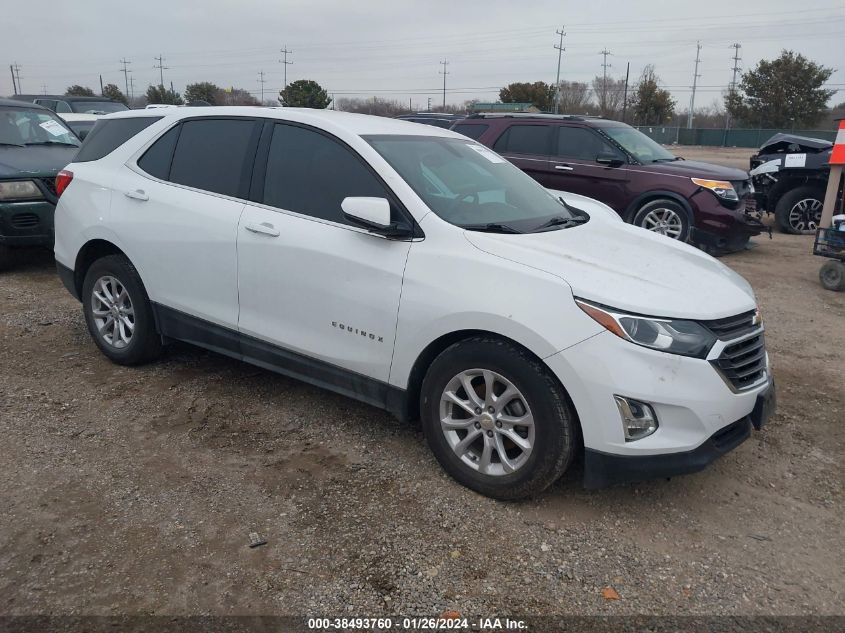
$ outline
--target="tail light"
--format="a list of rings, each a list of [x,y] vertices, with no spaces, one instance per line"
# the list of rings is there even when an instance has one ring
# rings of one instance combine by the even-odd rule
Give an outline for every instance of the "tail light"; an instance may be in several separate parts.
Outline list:
[[[74,173],[68,170],[62,170],[58,172],[55,181],[55,188],[57,197],[61,196],[73,179]]]

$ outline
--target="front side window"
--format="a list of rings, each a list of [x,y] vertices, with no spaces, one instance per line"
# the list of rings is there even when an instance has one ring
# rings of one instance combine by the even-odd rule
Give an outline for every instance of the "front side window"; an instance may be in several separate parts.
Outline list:
[[[54,101],[55,106],[54,110],[58,113],[71,113],[72,110],[68,103],[64,101]]]
[[[51,100],[37,99],[33,102],[36,104],[54,111],[56,111],[56,100]]]
[[[545,155],[550,154],[550,135],[551,127],[547,125],[514,125],[509,127],[493,146],[495,150],[502,153]]]
[[[557,155],[561,157],[574,158],[589,161],[595,161],[598,155],[604,153],[610,153],[622,159],[621,153],[595,133],[586,128],[581,127],[559,126],[558,131]]]
[[[383,185],[351,150],[339,142],[313,130],[286,124],[275,124],[269,150],[263,197],[263,204],[338,223],[349,224],[343,215],[341,204],[344,198],[361,196],[387,198],[388,194]]]
[[[252,163],[252,158],[248,156],[248,151],[252,146],[256,123],[249,119],[200,119],[183,122],[170,167],[169,181],[176,183],[234,197],[246,197],[248,184],[245,174]]]
[[[438,216],[450,223],[467,228],[496,229],[490,224],[503,224],[520,232],[535,230],[552,218],[571,219],[576,216],[561,202],[530,177],[512,164],[483,146],[469,140],[439,137],[394,135],[379,135],[364,137]]]
[[[31,109],[12,107],[1,107],[0,112],[0,145],[34,146],[39,145],[56,145],[79,146],[80,142],[67,126],[50,112],[42,109]]]

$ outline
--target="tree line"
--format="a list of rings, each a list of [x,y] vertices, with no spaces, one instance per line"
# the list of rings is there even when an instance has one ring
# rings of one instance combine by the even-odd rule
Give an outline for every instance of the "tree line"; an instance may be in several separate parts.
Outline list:
[[[744,73],[736,86],[725,90],[720,101],[695,111],[696,124],[705,127],[723,127],[728,113],[734,127],[793,128],[808,128],[822,121],[831,122],[838,111],[845,115],[845,102],[830,110],[825,105],[837,91],[823,87],[835,70],[820,65],[795,52],[784,50],[777,59],[760,61],[755,67]],[[598,75],[591,82],[561,81],[557,86],[540,81],[511,83],[500,90],[498,99],[503,103],[527,103],[544,112],[554,112],[556,108],[562,113],[595,115],[622,120],[635,125],[683,125],[687,113],[678,111],[676,101],[662,83],[653,65],[647,65],[637,79],[626,88],[625,78]],[[187,103],[206,103],[210,105],[262,105],[250,91],[234,87],[224,88],[209,82],[187,84],[183,96],[171,88],[149,85],[143,98],[131,104],[137,108],[149,103],[181,105]],[[275,100],[281,105],[292,107],[326,108],[334,102],[327,91],[314,80],[303,79],[292,82],[281,90]],[[373,97],[372,99],[341,98],[334,106],[341,110],[393,117],[410,111],[410,106],[398,101]],[[115,84],[106,84],[101,95],[129,105],[130,101]],[[66,95],[94,96],[93,89],[75,84],[67,89]],[[467,112],[475,102],[468,101],[463,104],[447,106],[444,111]]]

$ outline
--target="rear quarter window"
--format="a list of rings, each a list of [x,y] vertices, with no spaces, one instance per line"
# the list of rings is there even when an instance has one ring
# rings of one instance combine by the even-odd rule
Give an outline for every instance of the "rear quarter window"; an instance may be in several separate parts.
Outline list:
[[[451,129],[453,131],[468,137],[474,140],[478,140],[481,136],[489,127],[489,125],[483,124],[456,124]]]
[[[144,129],[163,117],[134,117],[130,118],[98,121],[92,130],[86,137],[73,162],[88,162],[98,160],[109,154]]]

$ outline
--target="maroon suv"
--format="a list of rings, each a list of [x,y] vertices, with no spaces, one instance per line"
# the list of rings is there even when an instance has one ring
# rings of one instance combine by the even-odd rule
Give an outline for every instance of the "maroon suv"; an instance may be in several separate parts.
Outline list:
[[[636,129],[623,123],[588,116],[556,115],[481,114],[473,115],[453,125],[451,129],[478,141],[498,152],[548,188],[580,194],[599,200],[616,210],[627,222],[716,251],[724,252],[742,248],[751,237],[769,229],[747,211],[753,210],[753,187],[746,171],[678,158]]]

